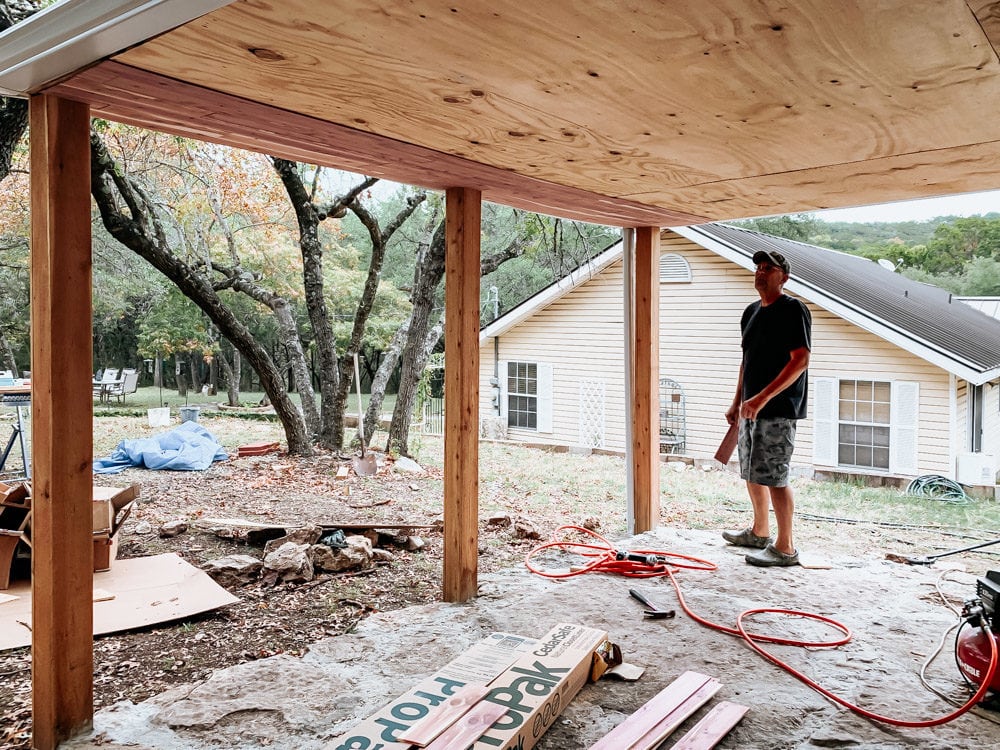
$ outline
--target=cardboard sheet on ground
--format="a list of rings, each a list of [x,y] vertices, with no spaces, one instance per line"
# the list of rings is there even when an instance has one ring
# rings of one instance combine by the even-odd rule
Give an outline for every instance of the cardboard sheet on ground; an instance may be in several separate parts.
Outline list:
[[[240,600],[220,586],[206,574],[171,552],[150,557],[116,560],[109,571],[94,573],[94,587],[100,594],[94,604],[94,635],[106,634],[184,618],[234,603]],[[31,590],[29,581],[17,581],[5,592],[18,598],[0,604],[0,651],[30,645],[31,637]]]

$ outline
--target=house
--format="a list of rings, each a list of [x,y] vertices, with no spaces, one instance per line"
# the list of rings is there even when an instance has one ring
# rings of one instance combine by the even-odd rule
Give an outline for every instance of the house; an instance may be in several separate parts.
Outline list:
[[[739,318],[744,307],[755,299],[752,254],[759,249],[777,250],[789,259],[793,273],[785,291],[805,301],[814,318],[807,418],[799,424],[795,459],[797,471],[899,477],[939,474],[970,484],[994,485],[1000,457],[1000,322],[939,288],[916,282],[868,259],[720,224],[665,230],[661,235],[660,300],[661,450],[703,460],[712,457],[727,427],[723,414],[734,396],[740,353]],[[623,365],[623,268],[620,242],[485,327],[481,333],[481,418],[488,431],[522,442],[621,451],[626,446]]]

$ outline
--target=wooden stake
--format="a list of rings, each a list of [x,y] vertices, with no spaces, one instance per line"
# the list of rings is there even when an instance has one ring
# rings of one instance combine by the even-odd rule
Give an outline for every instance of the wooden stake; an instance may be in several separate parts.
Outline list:
[[[633,496],[636,535],[658,527],[660,514],[659,449],[659,266],[660,231],[658,227],[640,227],[636,231],[634,274],[635,278],[634,317],[632,352],[633,357],[631,399],[633,420],[632,437],[632,452],[634,489]]]
[[[722,701],[713,707],[710,712],[685,734],[677,743],[672,746],[670,750],[710,750],[739,722],[749,709],[745,706],[726,701]]]

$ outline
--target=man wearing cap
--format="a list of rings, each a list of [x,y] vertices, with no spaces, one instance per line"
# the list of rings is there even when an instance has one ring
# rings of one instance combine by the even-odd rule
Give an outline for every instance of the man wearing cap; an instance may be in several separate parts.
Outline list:
[[[800,563],[792,533],[794,502],[788,479],[797,421],[806,416],[807,374],[811,345],[811,315],[803,302],[782,293],[789,276],[790,265],[781,253],[760,250],[752,258],[756,267],[754,284],[760,298],[745,309],[741,321],[743,356],[734,400],[725,415],[731,426],[739,421],[738,450],[742,477],[745,481],[753,510],[753,525],[740,532],[723,532],[724,539],[731,544],[760,550],[745,556],[749,564],[760,566],[791,566]],[[769,508],[774,510],[777,534],[771,538]]]

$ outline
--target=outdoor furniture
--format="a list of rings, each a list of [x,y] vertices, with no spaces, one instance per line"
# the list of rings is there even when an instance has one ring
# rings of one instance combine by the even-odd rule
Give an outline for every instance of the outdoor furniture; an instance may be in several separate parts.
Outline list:
[[[30,491],[26,485],[0,485],[0,590],[8,589],[11,570],[18,545],[23,541],[30,547],[30,541],[27,531],[30,519]]]
[[[136,393],[139,376],[138,371],[131,369],[126,369],[122,371],[122,378],[119,379],[112,383],[105,385],[104,389],[103,400],[110,401],[111,396],[117,398],[120,403],[124,401],[125,396]]]
[[[103,402],[107,399],[108,390],[115,385],[122,383],[119,379],[119,369],[105,369],[100,378],[96,378],[92,381],[93,389],[93,395]]]

